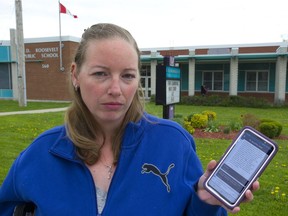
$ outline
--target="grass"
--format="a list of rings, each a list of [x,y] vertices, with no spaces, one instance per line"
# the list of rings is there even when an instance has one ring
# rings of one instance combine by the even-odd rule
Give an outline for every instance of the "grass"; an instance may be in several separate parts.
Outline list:
[[[55,113],[36,114],[22,115],[0,116],[0,132],[1,136],[0,143],[0,167],[1,165],[0,174],[0,184],[4,179],[4,177],[7,173],[12,163],[20,152],[26,148],[32,141],[32,140],[42,132],[48,129],[57,125],[63,124],[64,112],[57,112]]]
[[[12,163],[22,150],[25,149],[38,134],[52,127],[63,123],[64,112],[59,112],[55,113],[50,113],[7,116],[0,116],[0,132],[1,136],[0,143],[0,186],[4,179]],[[272,215],[283,216],[287,214],[288,204],[288,163],[287,159],[288,151],[288,140],[276,140],[279,146],[279,152],[260,178],[261,189],[254,193],[255,199],[250,204],[242,204],[239,216],[256,216],[254,215],[268,216]],[[240,118],[240,116],[246,113],[251,113],[260,118],[269,118],[274,119],[283,124],[283,134],[288,135],[288,113],[287,108],[272,108],[266,109],[244,108],[220,107],[211,107],[191,106],[177,105],[175,108],[175,114],[185,116],[195,112],[197,113],[206,110],[210,110],[216,112],[218,121],[222,124],[228,124],[231,120]],[[199,157],[202,162],[204,168],[211,159],[219,159],[232,140],[206,139],[199,139],[195,139],[197,147],[197,152]],[[57,103],[29,102],[25,110],[63,107],[67,106],[67,103]],[[19,108],[17,102],[11,101],[0,101],[0,112],[23,110],[23,108]],[[162,118],[162,106],[156,106],[153,104],[149,103],[145,106],[147,111],[156,115]]]

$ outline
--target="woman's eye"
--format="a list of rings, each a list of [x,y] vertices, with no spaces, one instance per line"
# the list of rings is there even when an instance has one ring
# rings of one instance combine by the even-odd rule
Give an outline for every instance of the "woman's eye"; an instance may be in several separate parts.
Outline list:
[[[127,73],[129,74],[125,74],[122,76],[124,79],[131,80],[137,77],[136,76],[135,74],[131,74]]]
[[[103,77],[107,76],[107,73],[105,72],[96,72],[92,74],[98,77]]]

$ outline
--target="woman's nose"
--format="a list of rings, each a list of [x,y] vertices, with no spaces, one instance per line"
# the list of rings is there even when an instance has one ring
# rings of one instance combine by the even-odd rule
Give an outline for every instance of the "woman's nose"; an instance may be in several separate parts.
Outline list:
[[[121,95],[120,80],[119,78],[113,78],[110,85],[108,89],[108,94],[114,96],[119,96]]]

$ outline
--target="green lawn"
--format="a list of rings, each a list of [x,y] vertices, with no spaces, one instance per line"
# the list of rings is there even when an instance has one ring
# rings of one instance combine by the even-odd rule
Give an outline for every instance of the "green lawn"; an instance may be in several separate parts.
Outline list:
[[[56,113],[32,114],[9,116],[0,116],[0,132],[1,136],[0,143],[0,184],[2,183],[11,165],[19,153],[30,144],[33,139],[40,133],[52,127],[63,123],[64,112],[58,112]],[[279,146],[279,152],[263,174],[260,179],[261,189],[255,193],[255,198],[252,203],[241,205],[241,212],[237,215],[244,216],[268,216],[272,215],[283,216],[287,216],[288,206],[288,140],[276,140]],[[248,113],[254,114],[260,118],[270,118],[279,121],[283,126],[282,134],[288,135],[288,110],[284,108],[272,108],[266,109],[244,108],[187,106],[177,105],[175,108],[175,114],[185,116],[191,113],[197,113],[206,110],[210,110],[216,112],[218,121],[222,124],[227,124],[234,119],[239,119],[241,115]],[[204,168],[211,159],[218,160],[232,140],[204,139],[196,139],[197,152]],[[49,103],[29,102],[25,110],[64,107],[68,105],[67,103]],[[19,108],[17,102],[5,101],[0,101],[0,112],[23,110],[23,108]],[[150,103],[145,106],[147,111],[161,117],[162,115],[162,106],[156,106]]]

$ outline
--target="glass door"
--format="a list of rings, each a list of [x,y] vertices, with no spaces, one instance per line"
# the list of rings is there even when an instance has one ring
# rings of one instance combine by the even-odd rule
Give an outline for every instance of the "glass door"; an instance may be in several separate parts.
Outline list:
[[[143,90],[145,99],[149,99],[151,96],[151,69],[150,65],[142,65],[140,73],[141,77],[141,83]]]

